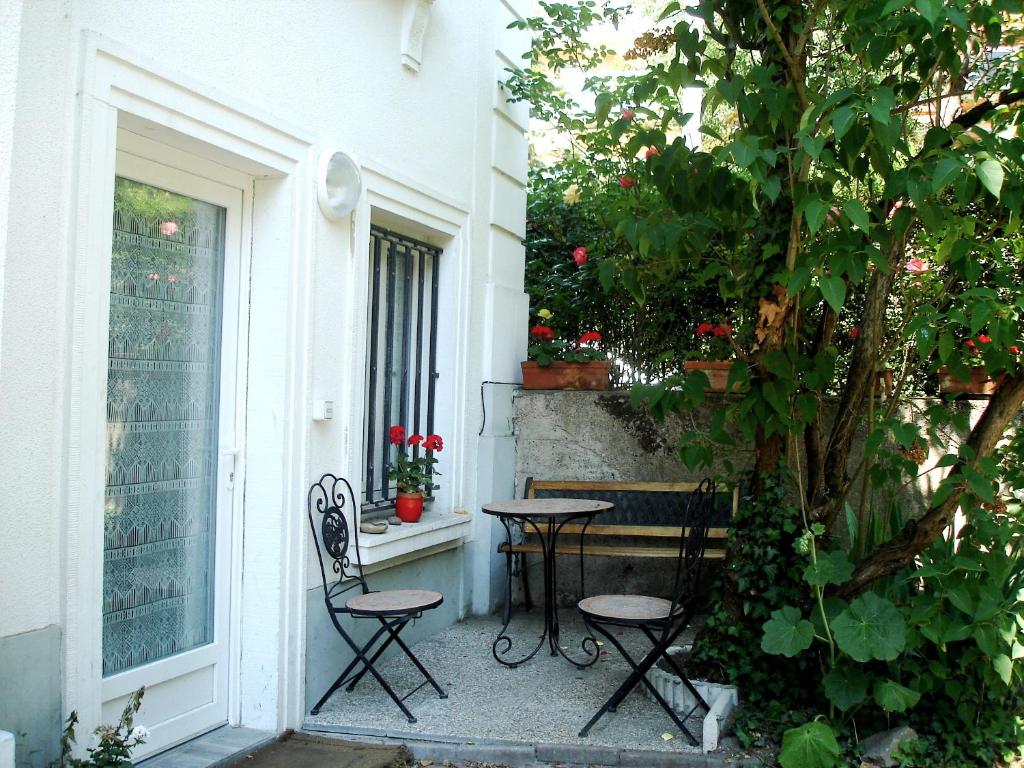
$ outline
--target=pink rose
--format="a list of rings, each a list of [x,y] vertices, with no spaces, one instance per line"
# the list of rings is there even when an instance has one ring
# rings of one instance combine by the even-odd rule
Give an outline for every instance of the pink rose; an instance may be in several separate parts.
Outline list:
[[[170,237],[176,234],[179,228],[177,223],[172,221],[164,221],[159,226],[160,233],[166,237]]]
[[[582,266],[588,259],[589,255],[587,249],[581,246],[573,250],[573,258],[577,266]]]
[[[630,109],[623,109],[620,116],[622,120],[629,121],[633,120],[634,114]]]
[[[908,260],[905,265],[905,270],[913,274],[919,275],[927,271],[929,267],[928,263],[919,258],[914,257]]]

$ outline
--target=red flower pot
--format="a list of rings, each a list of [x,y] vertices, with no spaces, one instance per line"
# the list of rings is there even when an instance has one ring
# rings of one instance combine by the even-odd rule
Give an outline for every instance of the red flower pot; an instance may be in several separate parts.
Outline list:
[[[534,361],[525,361],[521,363],[524,389],[532,390],[543,389],[594,390],[607,390],[609,386],[609,375],[610,363],[606,359],[586,362],[576,362],[556,361],[547,366],[540,366]]]
[[[983,395],[993,395],[1006,375],[1002,373],[993,379],[983,367],[979,366],[970,368],[970,379],[965,381],[953,376],[946,365],[939,367],[939,389],[941,393]]]
[[[396,498],[395,509],[397,517],[404,522],[409,523],[415,523],[419,520],[422,514],[424,501],[422,493],[409,493],[399,492]]]

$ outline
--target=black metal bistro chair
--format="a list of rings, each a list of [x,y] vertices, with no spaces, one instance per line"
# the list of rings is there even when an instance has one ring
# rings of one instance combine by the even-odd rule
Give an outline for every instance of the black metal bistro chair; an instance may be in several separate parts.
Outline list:
[[[307,501],[309,522],[316,547],[323,583],[327,611],[337,631],[356,656],[310,711],[315,716],[327,700],[343,685],[350,693],[368,671],[373,676],[412,723],[417,721],[403,702],[429,682],[442,699],[448,696],[399,636],[408,623],[442,604],[443,594],[427,590],[370,591],[363,573],[358,546],[358,513],[352,488],[346,479],[325,473],[309,490]],[[396,643],[426,679],[403,697],[398,696],[374,665],[391,643]],[[381,626],[362,647],[356,645],[340,620],[346,615],[377,620]],[[351,529],[344,513],[349,501],[352,519]],[[354,565],[349,553],[350,541],[354,544]],[[342,602],[343,596],[351,592],[356,593]]]
[[[666,652],[690,623],[698,591],[701,567],[715,501],[715,485],[710,479],[704,479],[690,495],[682,521],[674,586],[671,599],[637,595],[603,595],[582,599],[577,606],[587,627],[603,635],[618,651],[633,670],[620,686],[581,730],[578,736],[586,737],[591,729],[604,714],[614,711],[638,684],[643,683],[676,725],[695,747],[700,744],[683,723],[699,708],[709,711],[709,705],[689,680],[680,664]],[[693,695],[696,703],[682,719],[645,675],[662,658]],[[629,654],[609,627],[640,630],[651,644],[651,648],[638,662]]]

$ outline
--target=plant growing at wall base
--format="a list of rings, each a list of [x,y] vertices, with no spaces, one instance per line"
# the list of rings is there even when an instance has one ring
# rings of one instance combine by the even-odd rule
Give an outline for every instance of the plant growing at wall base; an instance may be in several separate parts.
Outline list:
[[[131,755],[133,750],[144,743],[150,734],[144,726],[134,724],[134,719],[141,705],[145,690],[143,686],[131,695],[116,725],[99,725],[94,732],[99,740],[96,746],[87,748],[88,757],[83,759],[70,756],[76,743],[75,730],[78,720],[77,712],[73,711],[68,718],[61,739],[61,757],[52,764],[52,768],[104,768],[132,766]]]

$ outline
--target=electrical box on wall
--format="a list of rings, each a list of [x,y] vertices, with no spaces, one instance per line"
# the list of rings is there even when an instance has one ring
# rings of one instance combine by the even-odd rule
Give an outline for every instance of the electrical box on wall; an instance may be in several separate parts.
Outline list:
[[[334,407],[333,401],[325,400],[315,400],[312,406],[312,419],[315,421],[323,421],[333,419]]]

